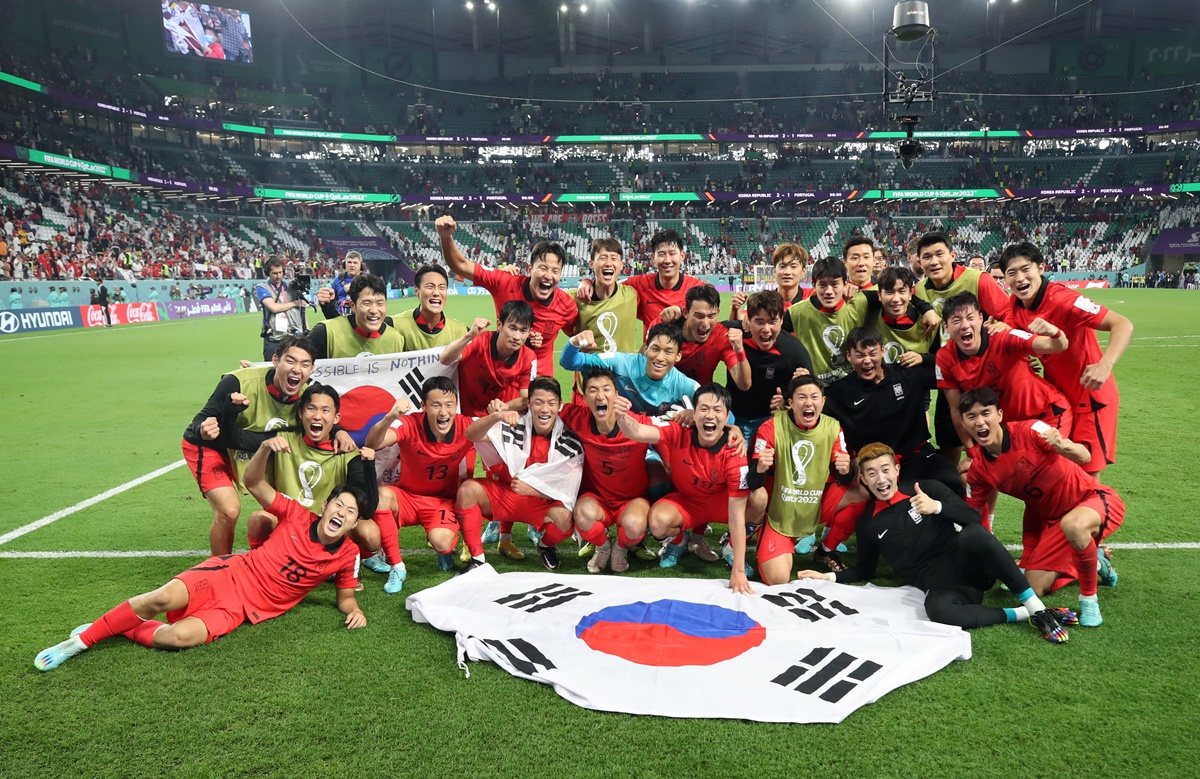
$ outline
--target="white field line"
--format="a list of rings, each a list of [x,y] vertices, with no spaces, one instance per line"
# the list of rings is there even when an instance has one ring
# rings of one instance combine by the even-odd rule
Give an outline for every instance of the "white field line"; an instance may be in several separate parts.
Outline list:
[[[185,465],[185,461],[181,459],[133,480],[113,488],[35,521],[8,532],[0,536],[0,545],[4,544],[61,519],[156,478]]]
[[[209,319],[208,317],[186,317],[178,319],[116,325],[111,328],[103,328],[91,327],[73,328],[65,332],[59,332],[0,339],[0,345],[14,342],[80,335],[96,331],[123,332],[142,329],[146,327],[201,321]],[[239,313],[225,316],[244,317],[248,314]]]
[[[206,550],[144,550],[142,551],[0,551],[0,559],[57,559],[80,558],[145,558],[208,557],[211,553]],[[1130,542],[1128,543],[1106,543],[1105,546],[1114,551],[1133,550],[1200,550],[1200,542]],[[404,557],[433,555],[434,551],[426,547],[401,550]],[[1005,545],[1009,551],[1020,551],[1020,545]]]

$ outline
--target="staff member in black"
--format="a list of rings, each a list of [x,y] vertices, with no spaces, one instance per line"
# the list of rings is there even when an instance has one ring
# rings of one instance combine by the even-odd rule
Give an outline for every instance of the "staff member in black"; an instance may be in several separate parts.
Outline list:
[[[822,578],[844,584],[873,579],[881,555],[900,579],[927,592],[924,607],[931,621],[970,628],[1029,620],[1051,644],[1065,643],[1069,637],[1063,625],[1079,624],[1076,616],[1069,609],[1047,608],[1034,592],[1022,571],[1002,544],[981,525],[980,515],[938,481],[929,481],[923,489],[918,483],[898,483],[899,472],[894,452],[887,445],[872,442],[862,447],[858,455],[859,478],[873,496],[857,523],[858,559],[854,565],[840,572],[800,571],[798,579]],[[981,606],[985,593],[1000,579],[1023,604],[1015,609]]]
[[[105,327],[112,327],[110,311],[108,307],[110,303],[109,293],[106,287],[98,276],[95,281],[98,287],[95,297],[95,304],[101,307],[105,321]]]

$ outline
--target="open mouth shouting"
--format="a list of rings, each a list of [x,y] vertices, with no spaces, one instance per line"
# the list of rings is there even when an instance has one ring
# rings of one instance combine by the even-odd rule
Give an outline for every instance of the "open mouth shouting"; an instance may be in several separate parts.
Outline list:
[[[450,428],[454,418],[452,414],[446,413],[437,413],[434,418],[434,429],[439,434],[447,432]]]

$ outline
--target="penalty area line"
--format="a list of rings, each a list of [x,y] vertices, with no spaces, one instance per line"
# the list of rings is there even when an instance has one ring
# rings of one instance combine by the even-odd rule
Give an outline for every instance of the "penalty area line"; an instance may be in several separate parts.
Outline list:
[[[17,528],[0,536],[0,545],[4,544],[114,496],[122,493],[185,465],[185,461],[181,459],[168,465],[63,509],[53,513],[33,522]]]

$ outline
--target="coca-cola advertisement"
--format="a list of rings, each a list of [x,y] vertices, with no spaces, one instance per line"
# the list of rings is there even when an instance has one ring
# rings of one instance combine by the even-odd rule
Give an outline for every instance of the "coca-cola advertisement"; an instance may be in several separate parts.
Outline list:
[[[157,304],[149,302],[140,303],[117,303],[108,305],[109,314],[113,325],[151,322],[160,320]],[[103,327],[106,323],[102,308],[98,305],[80,306],[80,311],[85,327]]]
[[[1076,290],[1085,289],[1101,289],[1110,287],[1107,279],[1101,279],[1099,280],[1066,280],[1059,282],[1063,285]]]

